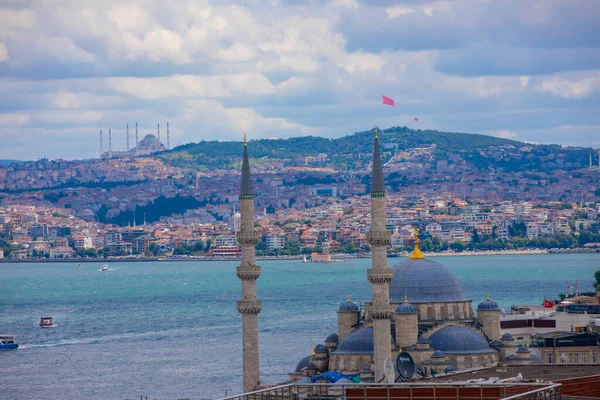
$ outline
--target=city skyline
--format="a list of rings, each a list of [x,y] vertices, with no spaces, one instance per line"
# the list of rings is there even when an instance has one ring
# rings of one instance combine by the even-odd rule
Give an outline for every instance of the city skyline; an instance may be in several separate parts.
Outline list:
[[[0,159],[73,158],[98,157],[98,130],[113,129],[113,149],[125,149],[125,124],[140,121],[140,134],[155,133],[155,121],[171,122],[171,146],[204,140],[239,140],[246,130],[249,139],[308,135],[339,137],[377,125],[383,128],[394,126],[485,134],[529,142],[600,147],[600,96],[600,35],[595,34],[600,7],[592,1],[561,2],[557,1],[531,2],[403,1],[395,2],[317,1],[297,6],[290,2],[218,3],[214,2],[172,3],[141,0],[124,3],[111,0],[104,3],[59,1],[50,3],[7,1],[0,10],[0,87],[5,95],[0,102]],[[381,94],[395,99],[395,107],[381,105]]]

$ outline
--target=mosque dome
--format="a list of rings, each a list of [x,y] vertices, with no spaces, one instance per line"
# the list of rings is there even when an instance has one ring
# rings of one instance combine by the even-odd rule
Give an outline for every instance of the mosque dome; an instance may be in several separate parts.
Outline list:
[[[327,347],[321,344],[320,344],[316,346],[314,351],[316,352],[314,353],[328,353],[328,351]]]
[[[505,333],[501,338],[501,340],[510,340],[510,341],[514,340],[514,337],[509,333]]]
[[[490,347],[484,338],[467,327],[451,325],[441,329],[430,336],[430,347],[436,350],[440,350],[446,353],[458,354],[487,353],[497,352],[496,350]]]
[[[396,307],[395,312],[397,314],[417,314],[418,312],[416,307],[409,303],[405,302]]]
[[[450,365],[443,371],[446,373],[454,372],[458,370],[457,369],[454,365]]]
[[[357,304],[353,302],[350,301],[349,297],[348,300],[340,305],[338,312],[359,312],[359,308]]]
[[[479,304],[477,308],[478,311],[496,310],[500,310],[500,308],[498,304],[494,301],[493,301],[489,298],[484,301],[480,303]]]
[[[337,342],[339,341],[339,337],[337,333],[331,333],[325,340],[325,342]]]
[[[309,355],[299,361],[296,367],[295,372],[302,372],[302,369],[306,367],[311,360],[312,355]]]
[[[453,273],[441,264],[424,258],[414,258],[410,258],[397,264],[392,267],[393,273],[392,281],[390,284],[390,298],[391,302],[399,303],[404,301],[405,294],[412,303],[420,303],[466,301],[462,287],[459,281]]]
[[[425,344],[430,342],[428,338],[424,335],[422,335],[418,338],[417,343],[420,343]]]
[[[441,358],[445,357],[445,354],[440,350],[435,350],[431,357],[434,358]]]
[[[520,345],[517,351],[517,353],[530,353],[530,350],[524,345]]]
[[[334,354],[374,354],[374,341],[373,326],[356,330],[346,337],[338,346]]]

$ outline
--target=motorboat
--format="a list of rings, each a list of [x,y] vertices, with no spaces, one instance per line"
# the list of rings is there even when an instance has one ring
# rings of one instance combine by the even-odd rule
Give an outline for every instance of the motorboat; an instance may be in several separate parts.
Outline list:
[[[16,336],[14,335],[0,335],[0,350],[4,350],[15,349],[19,346],[16,342]]]
[[[109,266],[105,264],[105,265],[102,266],[101,271],[110,271],[110,270]]]
[[[50,316],[42,316],[40,319],[40,324],[39,322],[40,327],[47,328],[51,328],[56,326],[57,325],[53,324],[52,317]]]

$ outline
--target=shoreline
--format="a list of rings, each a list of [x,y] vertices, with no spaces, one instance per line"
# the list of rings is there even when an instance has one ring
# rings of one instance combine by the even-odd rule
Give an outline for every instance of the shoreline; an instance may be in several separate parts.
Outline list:
[[[191,258],[165,257],[114,258],[98,259],[77,258],[61,259],[30,259],[20,260],[0,259],[0,264],[45,263],[97,263],[120,262],[148,262],[181,261],[185,262],[198,261],[238,261],[242,257],[207,257],[200,256]],[[423,253],[427,257],[445,257],[488,256],[517,255],[563,254],[586,253],[600,253],[600,249],[593,249],[578,248],[574,249],[538,250],[516,250],[482,251],[448,252],[430,253]],[[303,260],[303,256],[257,256],[256,260]],[[332,256],[332,262],[337,262],[340,260],[362,258],[371,258],[371,255],[338,254]],[[393,257],[404,258],[408,257],[409,253],[397,253],[387,257]]]

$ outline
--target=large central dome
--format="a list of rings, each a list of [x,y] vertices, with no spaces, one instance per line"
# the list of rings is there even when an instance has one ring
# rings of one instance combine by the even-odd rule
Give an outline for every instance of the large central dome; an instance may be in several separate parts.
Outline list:
[[[466,301],[461,284],[453,273],[441,264],[422,258],[410,258],[393,266],[393,277],[390,287],[390,296],[391,302],[396,303],[404,302],[405,293],[410,303],[421,303],[444,302]]]

